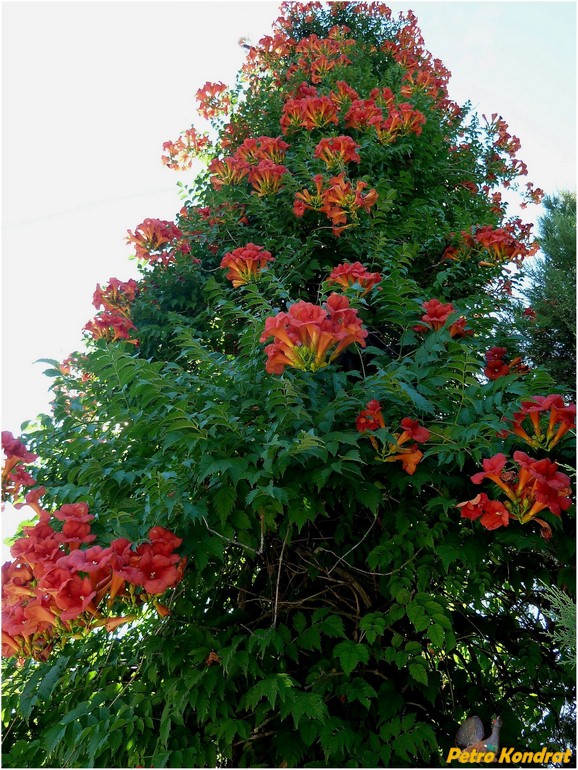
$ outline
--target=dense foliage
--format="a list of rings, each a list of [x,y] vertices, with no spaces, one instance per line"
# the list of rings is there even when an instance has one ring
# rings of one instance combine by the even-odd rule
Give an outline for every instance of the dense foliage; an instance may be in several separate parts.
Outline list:
[[[3,708],[5,766],[189,767],[224,766],[440,766],[461,721],[474,712],[487,724],[501,715],[503,745],[531,749],[572,746],[572,676],[553,638],[544,584],[572,595],[575,536],[569,477],[575,409],[564,400],[564,387],[543,368],[529,366],[501,335],[496,315],[507,306],[515,269],[536,251],[529,226],[509,215],[500,191],[526,172],[502,117],[481,118],[448,98],[448,71],[426,51],[412,12],[395,19],[384,4],[284,4],[272,35],[250,47],[236,88],[207,83],[198,93],[199,113],[212,124],[206,134],[194,127],[164,146],[164,164],[183,171],[199,156],[207,168],[183,188],[183,205],[174,223],[148,218],[128,235],[143,268],[139,282],[112,281],[95,292],[96,318],[86,325],[87,350],[52,368],[54,409],[17,440],[6,435],[7,494],[22,501],[26,489],[43,522],[24,531],[14,547],[4,586],[8,615]],[[526,200],[541,198],[529,183]]]

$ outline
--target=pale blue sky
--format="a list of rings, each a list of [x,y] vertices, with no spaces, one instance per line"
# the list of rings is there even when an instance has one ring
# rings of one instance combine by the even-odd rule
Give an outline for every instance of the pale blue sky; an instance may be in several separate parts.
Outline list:
[[[175,182],[191,178],[166,169],[159,163],[163,141],[174,138],[194,120],[194,93],[208,80],[231,83],[245,53],[236,43],[242,35],[258,41],[277,14],[277,2],[213,2],[85,2],[3,2],[3,284],[4,303],[2,427],[17,433],[21,422],[46,409],[48,381],[32,362],[39,357],[61,359],[79,346],[82,326],[95,312],[90,303],[96,283],[136,275],[123,236],[147,217],[171,219],[180,206]],[[391,4],[395,11],[412,8],[418,16],[427,48],[451,69],[450,95],[460,103],[469,98],[481,112],[502,114],[522,143],[520,157],[528,163],[529,178],[548,192],[575,187],[575,3],[569,2],[418,2]]]

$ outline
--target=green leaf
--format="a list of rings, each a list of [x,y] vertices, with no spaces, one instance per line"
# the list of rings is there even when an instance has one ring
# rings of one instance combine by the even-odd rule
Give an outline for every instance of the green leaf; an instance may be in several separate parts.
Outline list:
[[[439,649],[443,649],[445,641],[445,634],[443,628],[439,625],[434,623],[427,628],[427,634],[433,645]]]
[[[430,620],[423,607],[419,603],[413,602],[406,606],[406,614],[418,632],[426,629],[430,625]]]
[[[371,704],[371,700],[377,697],[377,693],[373,687],[367,682],[359,677],[355,677],[350,683],[345,686],[345,691],[348,702],[352,702],[356,700],[367,709],[369,709]]]
[[[327,708],[325,703],[320,695],[313,693],[308,693],[294,692],[292,698],[288,698],[279,711],[282,719],[286,718],[290,714],[292,717],[296,731],[303,717],[305,717],[309,720],[322,720],[327,718]]]
[[[361,618],[359,625],[360,629],[365,633],[368,642],[371,644],[375,641],[378,636],[382,635],[385,629],[386,625],[385,619],[381,613],[371,613]]]
[[[428,677],[426,668],[420,663],[413,662],[409,664],[409,672],[412,678],[417,681],[427,686],[428,682]]]
[[[252,687],[246,694],[244,699],[245,707],[252,709],[263,698],[267,698],[270,704],[272,709],[275,709],[278,695],[281,701],[285,701],[286,691],[294,686],[293,680],[287,674],[279,673],[262,680]]]
[[[460,557],[460,551],[456,546],[441,544],[436,549],[437,554],[441,560],[447,574],[449,571],[449,566]]]
[[[292,622],[293,626],[297,633],[301,633],[305,629],[306,625],[306,621],[305,617],[303,613],[299,611],[293,617]]]
[[[320,626],[322,633],[329,637],[344,637],[346,636],[343,624],[342,617],[335,615],[328,615],[322,622]]]
[[[215,494],[213,500],[215,508],[220,518],[222,523],[224,523],[234,507],[237,495],[234,487],[230,486],[222,486]]]
[[[338,658],[342,669],[346,675],[350,675],[359,663],[367,663],[369,659],[369,649],[366,644],[356,643],[350,640],[344,640],[335,646],[333,653],[334,657]]]

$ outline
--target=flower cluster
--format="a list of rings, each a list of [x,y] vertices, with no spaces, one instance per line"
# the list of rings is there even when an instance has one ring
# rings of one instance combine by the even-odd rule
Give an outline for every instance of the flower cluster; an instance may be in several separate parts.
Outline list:
[[[463,230],[462,235],[465,246],[475,250],[482,250],[486,256],[478,263],[483,266],[492,266],[509,262],[519,265],[527,257],[535,253],[538,248],[537,244],[527,245],[513,235],[511,227],[497,228],[488,225],[476,228],[473,234]]]
[[[508,132],[508,125],[498,113],[493,113],[490,120],[484,115],[482,116],[486,123],[487,131],[495,135],[494,146],[512,157],[514,157],[521,147],[521,143],[519,139]]]
[[[248,180],[259,197],[277,193],[281,187],[283,176],[288,173],[287,167],[281,164],[289,145],[280,137],[275,138],[264,136],[245,139],[233,155],[220,159],[215,158],[209,165],[209,170],[212,175],[211,183],[215,189],[219,190],[226,185],[233,185],[241,183],[244,179]]]
[[[3,499],[13,499],[17,497],[22,487],[28,487],[36,485],[36,481],[24,467],[37,459],[38,456],[28,451],[25,446],[20,440],[16,439],[10,431],[2,431],[1,435],[2,447],[6,460],[2,470],[2,493]]]
[[[441,329],[446,323],[451,314],[455,312],[455,309],[451,303],[444,304],[434,298],[423,303],[422,308],[427,312],[420,318],[424,323],[413,327],[414,331],[422,333],[428,331]],[[467,320],[465,317],[461,317],[449,325],[448,330],[451,337],[463,337],[473,334],[474,331],[466,328]]]
[[[338,136],[340,137],[323,138],[317,145],[314,152],[314,158],[320,158],[325,163],[328,169],[342,170],[348,162],[353,162],[360,163],[360,157],[357,152],[359,145],[350,136]]]
[[[104,627],[108,632],[136,618],[135,612],[142,604],[153,602],[161,616],[169,611],[155,599],[181,580],[186,561],[173,552],[183,541],[162,527],[153,527],[149,532],[148,541],[137,546],[124,537],[114,540],[107,548],[94,543],[96,536],[91,530],[91,522],[94,518],[84,502],[64,505],[52,513],[42,509],[38,502],[45,492],[44,486],[27,494],[26,502],[40,516],[37,524],[24,528],[24,534],[10,547],[13,560],[4,564],[2,572],[2,650],[4,656],[30,657],[45,661],[55,646],[75,636],[88,634],[92,628]],[[130,611],[129,615],[111,615],[113,606],[123,612]]]
[[[190,246],[184,239],[182,231],[172,222],[156,219],[147,218],[135,228],[135,232],[128,231],[127,242],[134,244],[137,258],[153,263],[160,262],[165,266],[174,261],[178,253],[190,254]]]
[[[375,130],[379,140],[382,144],[390,144],[394,142],[400,137],[413,133],[417,135],[421,134],[426,120],[425,116],[408,102],[394,103],[394,93],[388,88],[379,89],[375,88],[371,91],[368,99],[356,99],[352,101],[349,109],[345,116],[345,125],[358,131],[372,126]]]
[[[353,263],[344,263],[333,269],[327,281],[330,284],[336,284],[341,286],[346,289],[352,286],[357,286],[362,288],[362,297],[369,293],[375,286],[381,282],[381,276],[378,272],[371,273],[359,262]]]
[[[313,372],[325,367],[339,356],[342,351],[353,343],[359,343],[363,348],[368,333],[362,326],[362,322],[357,315],[357,311],[349,307],[349,300],[343,295],[331,294],[324,307],[303,301],[293,304],[286,313],[282,312],[266,319],[265,328],[260,340],[262,343],[272,337],[275,341],[264,348],[267,355],[266,371],[275,374],[281,374],[286,366]]]
[[[268,262],[274,261],[272,255],[262,247],[252,243],[249,243],[244,246],[226,254],[220,263],[220,267],[228,270],[226,278],[230,280],[235,288],[253,281],[257,280],[261,272],[266,266]]]
[[[390,462],[401,461],[403,470],[410,475],[414,474],[418,464],[423,457],[423,453],[418,449],[418,443],[426,442],[430,437],[430,431],[421,425],[417,421],[405,416],[400,422],[401,432],[392,435],[396,443],[386,442],[380,446],[375,436],[371,435],[369,437],[371,444],[378,453],[377,459],[383,462]],[[367,403],[366,408],[360,412],[356,420],[356,427],[359,432],[363,433],[385,428],[380,402],[374,399]],[[409,441],[415,442],[410,446],[402,446]]]
[[[134,278],[126,282],[122,282],[115,278],[111,278],[107,287],[97,286],[93,296],[93,303],[96,308],[104,307],[104,311],[98,313],[96,317],[85,325],[84,329],[95,339],[104,339],[109,342],[119,340],[125,340],[132,344],[138,344],[138,340],[133,335],[135,327],[130,318],[130,305],[137,293],[138,285]]]
[[[277,31],[274,35],[266,35],[260,39],[257,45],[253,46],[249,46],[249,50],[246,61],[241,70],[244,77],[250,86],[258,84],[260,78],[260,74],[275,68],[279,61],[291,53],[296,42],[285,33]],[[240,44],[245,44],[245,40],[241,39]]]
[[[204,118],[209,120],[220,115],[227,113],[230,106],[230,98],[227,93],[227,87],[222,83],[216,83],[206,82],[204,86],[196,92],[196,96],[199,114]]]
[[[534,185],[532,182],[526,183],[526,190],[524,194],[525,200],[519,206],[523,209],[527,207],[528,203],[533,203],[539,205],[542,201],[545,195],[544,191],[540,188],[534,188]]]
[[[161,158],[163,164],[171,169],[184,171],[190,168],[194,159],[210,147],[210,140],[207,134],[200,134],[193,126],[187,130],[174,142],[168,141],[163,143],[163,147],[164,153]]]
[[[287,75],[288,79],[296,72],[309,78],[312,83],[320,83],[324,77],[336,67],[343,67],[352,63],[344,52],[348,47],[356,45],[353,39],[346,39],[345,35],[351,30],[343,26],[334,28],[329,33],[329,37],[324,39],[320,38],[314,33],[300,41],[296,47],[296,52],[300,57],[295,65],[289,68]]]
[[[327,96],[311,96],[298,99],[290,98],[285,102],[280,123],[283,135],[303,128],[309,131],[325,127],[331,124],[338,125],[337,109],[331,99]]]
[[[318,174],[314,176],[312,180],[315,185],[315,192],[313,193],[306,189],[297,192],[293,207],[294,214],[298,217],[303,216],[306,210],[322,212],[332,221],[332,230],[335,235],[340,235],[342,231],[356,224],[359,210],[369,211],[377,201],[378,195],[375,189],[362,193],[369,186],[366,182],[358,181],[355,188],[345,177],[345,172],[333,177],[325,185],[325,181],[322,175]],[[352,221],[348,222],[348,216]]]
[[[559,471],[557,464],[547,459],[535,460],[519,450],[512,454],[518,470],[505,470],[507,457],[502,452],[483,460],[483,471],[470,477],[474,484],[479,484],[487,478],[494,482],[505,494],[506,498],[505,502],[490,500],[484,492],[471,500],[458,504],[462,517],[473,520],[480,519],[480,523],[487,529],[491,530],[508,525],[510,520],[518,520],[522,525],[534,519],[540,526],[542,538],[551,539],[551,528],[544,520],[536,518],[537,514],[544,510],[548,510],[556,516],[571,506],[571,490],[569,477]]]
[[[522,357],[515,357],[506,364],[505,357],[507,354],[507,349],[503,347],[491,347],[485,354],[486,366],[485,364],[484,373],[490,380],[494,380],[512,373],[523,375],[528,373],[529,367],[522,363]]]
[[[374,431],[380,428],[385,428],[380,402],[376,399],[372,399],[367,404],[365,409],[360,412],[356,419],[356,429],[360,432]]]
[[[130,304],[135,298],[138,288],[138,283],[133,278],[126,282],[119,281],[116,277],[111,277],[107,286],[98,285],[93,295],[93,305],[98,310],[102,306],[104,310],[116,312],[127,317],[130,317]]]
[[[521,438],[533,448],[551,449],[572,429],[576,427],[576,404],[566,405],[561,395],[554,394],[546,396],[534,396],[530,400],[521,402],[521,408],[513,415],[512,427],[500,435],[507,435],[511,433]]]
[[[131,344],[138,345],[138,339],[133,336],[136,328],[132,321],[126,317],[110,311],[103,311],[96,316],[83,327],[83,330],[89,333],[94,340],[103,339],[108,342],[123,340]]]
[[[219,190],[226,185],[232,185],[239,184],[244,178],[248,176],[250,165],[244,160],[232,156],[228,156],[222,159],[214,158],[208,166],[208,170],[212,174],[210,181],[215,190]]]
[[[271,160],[263,159],[255,166],[250,167],[248,177],[250,183],[259,198],[276,193],[281,189],[283,176],[288,173],[288,169],[284,165],[276,164]]]
[[[406,15],[404,26],[398,29],[393,40],[386,41],[382,46],[382,50],[390,55],[400,66],[403,72],[401,94],[406,98],[417,92],[424,93],[432,99],[436,107],[445,113],[447,117],[454,120],[461,116],[461,107],[448,98],[447,85],[451,74],[439,59],[435,59],[425,50],[423,38],[419,31],[415,14],[410,10]]]
[[[267,160],[279,164],[284,160],[286,152],[291,146],[280,137],[273,138],[266,136],[246,138],[231,157],[249,163],[258,163],[263,160]]]
[[[336,81],[334,89],[329,93],[329,97],[338,110],[341,110],[350,105],[355,100],[359,99],[359,96],[356,90],[345,81]]]

